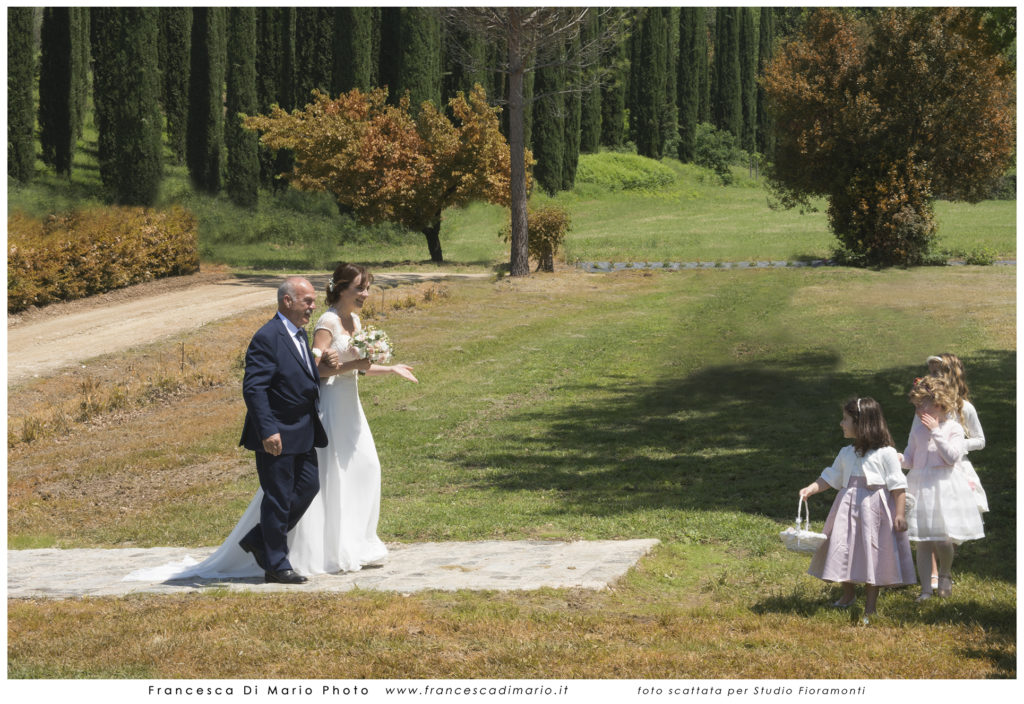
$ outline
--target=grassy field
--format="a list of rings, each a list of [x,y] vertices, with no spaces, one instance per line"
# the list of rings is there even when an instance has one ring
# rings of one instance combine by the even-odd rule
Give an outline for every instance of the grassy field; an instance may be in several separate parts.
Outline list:
[[[212,591],[203,595],[8,601],[8,677],[16,678],[302,677],[307,678],[1016,678],[1015,270],[1004,267],[875,271],[841,269],[586,274],[572,270],[549,276],[451,284],[446,291],[409,291],[409,303],[378,317],[422,382],[414,386],[391,378],[362,380],[362,398],[385,468],[380,535],[388,541],[658,537],[663,544],[609,591],[555,590],[515,593],[347,594],[259,596]],[[250,457],[236,448],[242,415],[240,352],[268,311],[260,311],[9,390],[8,548],[218,544],[232,527],[257,485]],[[899,445],[906,439],[912,413],[904,394],[929,354],[949,350],[963,357],[989,443],[973,460],[991,499],[984,540],[963,545],[954,564],[954,598],[914,604],[915,588],[883,593],[879,619],[868,629],[856,627],[857,614],[826,609],[838,590],[804,574],[808,558],[785,552],[776,534],[792,520],[797,494],[842,447],[838,405],[852,394],[878,397]],[[821,524],[834,493],[812,499],[812,516]],[[99,400],[98,389],[120,385],[123,391]],[[61,417],[41,415],[63,403]],[[178,365],[183,344],[189,364]]]

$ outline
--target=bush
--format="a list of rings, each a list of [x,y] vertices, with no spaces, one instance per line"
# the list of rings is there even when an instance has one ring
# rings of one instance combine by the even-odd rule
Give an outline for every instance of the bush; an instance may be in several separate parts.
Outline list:
[[[8,312],[15,312],[32,306],[80,298],[158,278],[193,273],[199,269],[197,222],[189,212],[179,208],[163,211],[134,207],[110,207],[51,216],[40,220],[15,211],[8,217]]]
[[[741,159],[743,153],[736,143],[735,137],[728,131],[718,129],[708,123],[700,123],[697,127],[695,142],[695,151],[694,162],[699,166],[713,170],[725,185],[731,184],[734,178],[730,169],[730,165]]]
[[[570,219],[566,209],[552,205],[528,210],[528,255],[538,262],[537,271],[554,271],[553,264],[554,255],[562,244],[566,234],[571,228]],[[507,243],[511,238],[511,225],[509,222],[502,231],[503,238]]]
[[[614,152],[603,152],[599,154],[580,154],[576,176],[576,182],[594,184],[613,190],[629,190],[656,189],[673,183],[676,177],[671,168],[655,160],[637,155]]]

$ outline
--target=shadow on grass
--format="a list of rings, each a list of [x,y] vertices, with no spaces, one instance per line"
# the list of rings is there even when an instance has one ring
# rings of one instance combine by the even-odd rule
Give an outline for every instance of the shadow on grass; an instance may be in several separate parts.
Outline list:
[[[913,413],[905,394],[914,378],[923,374],[923,367],[890,367],[871,373],[840,372],[838,355],[807,354],[796,357],[702,368],[690,376],[639,383],[635,378],[617,377],[610,386],[566,389],[575,397],[599,399],[591,404],[555,410],[545,407],[524,411],[506,420],[514,426],[542,429],[523,438],[501,439],[454,459],[470,470],[491,466],[500,470],[478,478],[475,483],[513,492],[556,491],[560,512],[594,516],[630,514],[659,509],[742,513],[764,516],[787,523],[793,519],[799,488],[814,480],[845,443],[838,428],[841,401],[856,395],[870,395],[881,401],[899,451],[904,449]],[[964,360],[989,445],[973,460],[990,498],[986,538],[960,547],[956,568],[1011,582],[1015,580],[1015,352],[986,351]],[[835,492],[811,503],[812,518],[823,521]],[[702,537],[743,545],[749,536],[725,534]]]

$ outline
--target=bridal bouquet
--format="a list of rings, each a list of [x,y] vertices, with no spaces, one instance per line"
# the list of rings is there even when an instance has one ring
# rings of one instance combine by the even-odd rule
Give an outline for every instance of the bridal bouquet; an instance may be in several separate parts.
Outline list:
[[[352,339],[352,345],[357,351],[362,359],[369,358],[374,364],[387,364],[392,360],[393,349],[389,337],[385,332],[370,325],[356,333]]]

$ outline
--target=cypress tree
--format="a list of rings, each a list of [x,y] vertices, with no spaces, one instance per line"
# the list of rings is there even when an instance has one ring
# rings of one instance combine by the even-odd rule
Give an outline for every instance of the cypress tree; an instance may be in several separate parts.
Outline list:
[[[278,27],[280,35],[280,52],[278,102],[282,109],[290,111],[297,107],[301,98],[297,78],[297,12],[295,7],[285,7],[278,10],[279,14]]]
[[[637,48],[638,54],[630,75],[634,97],[630,112],[635,114],[635,138],[638,154],[659,160],[663,154],[662,114],[664,109],[666,50],[664,16],[660,8],[647,8],[641,24]]]
[[[89,88],[89,69],[91,61],[91,50],[89,38],[90,27],[89,8],[85,7],[71,7],[72,44],[74,55],[72,65],[72,117],[73,139],[82,138],[86,113]]]
[[[740,37],[739,50],[741,74],[741,90],[743,125],[742,129],[741,146],[749,152],[753,152],[756,146],[755,138],[757,126],[756,110],[757,106],[757,43],[754,13],[754,8],[740,8]]]
[[[711,80],[711,64],[709,58],[709,18],[713,11],[707,8],[699,8],[698,23],[696,38],[696,52],[698,60],[699,102],[698,123],[711,123],[711,100],[710,96]]]
[[[677,97],[679,118],[678,125],[679,139],[677,149],[680,161],[688,163],[693,161],[695,152],[695,141],[699,112],[699,78],[700,62],[698,56],[698,34],[704,31],[704,12],[702,8],[683,7],[680,12],[679,23],[679,52],[677,74]]]
[[[379,9],[381,14],[380,25],[380,44],[378,70],[378,84],[387,88],[389,93],[388,101],[393,104],[397,102],[400,96],[399,88],[401,67],[402,49],[402,9],[397,7],[383,7]]]
[[[339,7],[335,9],[334,27],[332,88],[332,94],[336,95],[357,88],[363,91],[369,90],[373,85],[375,9],[367,7]]]
[[[334,8],[324,7],[302,8],[295,9],[295,41],[297,76],[297,106],[304,106],[312,101],[311,93],[314,89],[327,93],[331,92],[334,67],[333,49],[334,35]]]
[[[679,48],[679,17],[680,7],[663,7],[663,29],[665,37],[665,83],[663,107],[661,111],[661,141],[663,146],[662,153],[670,144],[674,151],[678,135],[677,76]]]
[[[196,188],[211,194],[217,194],[222,186],[222,169],[224,165],[224,107],[222,93],[225,77],[225,9],[216,7],[194,7],[193,12],[191,55],[191,73],[186,158],[191,180]]]
[[[157,8],[91,8],[95,114],[99,134],[98,143],[100,177],[115,202],[126,205],[152,205],[157,196],[162,175],[162,118],[159,107],[160,85],[157,51],[159,31]]]
[[[66,7],[45,7],[42,14],[39,93],[39,119],[41,154],[43,162],[62,174],[70,174],[75,138],[72,115],[73,111],[72,83],[74,58],[73,35],[70,9]]]
[[[535,163],[533,171],[535,183],[552,196],[563,186],[564,153],[565,149],[563,121],[565,108],[563,91],[564,81],[563,68],[556,57],[549,56],[546,60],[538,60],[539,67],[535,72],[532,140]],[[558,55],[562,52],[561,47],[548,47],[547,51]]]
[[[563,90],[568,91],[563,94],[564,118],[562,122],[563,132],[563,163],[560,190],[571,190],[574,185],[580,150],[581,137],[582,97],[580,86],[582,79],[582,71],[575,58],[571,58],[570,63],[563,65]],[[578,57],[580,45],[580,34],[576,34],[568,40],[565,57]]]
[[[484,37],[463,27],[442,26],[442,41],[444,60],[442,66],[442,101],[445,103],[460,92],[468,94],[475,84],[479,83],[487,92],[488,97],[494,99],[489,87],[491,82],[487,72],[488,43]]]
[[[721,129],[727,130],[739,139],[742,135],[743,123],[741,88],[741,65],[739,53],[739,8],[726,7],[716,9],[716,43],[714,48],[715,64],[715,81],[712,93],[712,117],[715,125]]]
[[[281,8],[259,7],[256,11],[256,80],[257,112],[261,114],[269,113],[271,106],[278,103],[281,78],[281,33],[279,24]],[[258,150],[260,165],[260,183],[267,187],[272,187],[276,182],[276,152],[261,145]]]
[[[396,99],[408,91],[410,98],[410,107],[416,112],[423,101],[431,101],[436,107],[441,105],[441,37],[440,18],[436,9],[431,7],[406,7],[401,9],[400,18],[401,56]]]
[[[159,7],[163,74],[163,102],[166,119],[167,143],[177,163],[181,164],[185,160],[190,74],[191,31],[193,16],[192,9],[187,7]]]
[[[775,9],[768,7],[762,7],[760,12],[759,27],[758,76],[763,75],[766,68],[773,58],[775,41]],[[757,151],[770,157],[774,150],[774,138],[772,132],[772,120],[767,108],[765,91],[758,85],[757,92],[757,103],[756,112],[757,122],[756,139]]]
[[[581,102],[580,151],[586,153],[596,153],[599,149],[601,133],[601,93],[597,66],[593,65],[584,68]],[[600,29],[599,22],[599,13],[592,10],[588,15],[582,28],[581,43],[585,46],[598,39]]]
[[[255,208],[257,201],[260,166],[258,156],[258,134],[241,127],[242,115],[254,115],[257,111],[255,64],[256,42],[255,9],[233,7],[228,10],[227,57],[226,130],[225,139],[227,154],[226,190],[234,203],[242,207]]]
[[[626,105],[629,51],[629,45],[627,38],[620,38],[611,51],[603,55],[601,61],[602,71],[609,76],[601,89],[601,145],[611,148],[619,148],[625,143]],[[604,25],[602,20],[602,31]]]
[[[23,182],[31,181],[34,171],[35,147],[34,134],[35,115],[32,83],[35,73],[35,53],[33,37],[33,7],[8,7],[7,12],[7,34],[8,38],[7,59],[8,87],[7,123],[8,139],[8,157],[7,172],[9,176]]]

